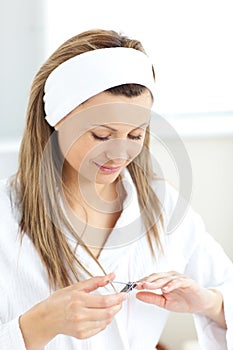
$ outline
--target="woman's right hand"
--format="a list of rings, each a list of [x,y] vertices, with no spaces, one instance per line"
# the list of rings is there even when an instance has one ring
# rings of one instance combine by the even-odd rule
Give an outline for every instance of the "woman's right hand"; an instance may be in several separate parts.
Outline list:
[[[107,295],[103,295],[89,294],[93,291],[104,286],[116,276],[112,273],[102,277],[94,277],[59,290],[55,292],[47,299],[36,305],[20,317],[20,326],[24,339],[27,350],[42,350],[44,346],[58,334],[63,334],[74,337],[78,339],[83,339],[88,338],[102,331],[109,325],[116,314],[122,307],[122,303],[127,297],[127,293],[122,293]]]

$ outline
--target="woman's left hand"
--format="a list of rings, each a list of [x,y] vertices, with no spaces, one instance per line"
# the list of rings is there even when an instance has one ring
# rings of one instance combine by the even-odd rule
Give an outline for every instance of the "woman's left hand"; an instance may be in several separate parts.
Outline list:
[[[136,297],[140,300],[147,303],[153,304],[171,311],[178,312],[201,314],[211,318],[225,328],[225,323],[223,309],[223,299],[221,294],[218,290],[204,288],[198,285],[195,281],[184,275],[174,271],[169,271],[171,272],[156,273],[142,279],[138,282],[137,289],[142,290],[146,289],[148,291],[141,291],[136,294]]]

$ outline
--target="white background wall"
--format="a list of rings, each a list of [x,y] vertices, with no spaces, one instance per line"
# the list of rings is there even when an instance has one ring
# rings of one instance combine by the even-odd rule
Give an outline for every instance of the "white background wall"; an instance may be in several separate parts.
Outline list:
[[[232,50],[227,39],[232,31],[232,14],[230,6],[231,1],[225,0],[221,1],[147,1],[119,1],[112,4],[108,1],[84,1],[82,7],[78,1],[44,0],[11,0],[0,2],[0,31],[2,38],[2,48],[0,58],[0,178],[7,177],[17,169],[17,152],[22,133],[29,88],[34,74],[49,53],[67,38],[85,29],[100,27],[119,29],[142,40],[154,60],[157,73],[158,105],[163,113],[166,109],[171,114],[178,112],[188,112],[184,117],[175,121],[191,160],[194,179],[192,205],[202,215],[208,231],[221,243],[228,254],[233,259],[233,141],[232,94],[233,73],[226,67],[232,67]],[[174,314],[170,319],[163,335],[163,341],[170,346],[170,350],[181,350],[184,340],[196,338],[191,316]],[[177,175],[162,148],[153,144],[153,153],[159,158],[167,177],[176,183]],[[196,114],[190,119],[190,113],[209,112],[208,121],[203,123]],[[217,112],[217,126],[213,132],[212,127],[216,119],[213,111]],[[229,118],[225,123],[225,113],[230,111]],[[187,74],[181,77],[182,67]],[[178,45],[177,38],[182,38]]]
[[[22,134],[29,92],[32,80],[39,67],[45,58],[46,52],[45,27],[46,25],[45,0],[19,0],[21,1],[13,0],[6,1],[0,0],[0,29],[1,41],[0,70],[0,139],[1,143],[6,140],[20,138]]]
[[[233,169],[233,135],[230,137],[221,138],[223,137],[184,138],[184,144],[189,154],[192,165],[193,177],[193,191],[192,202],[193,208],[203,217],[207,230],[221,243],[229,257],[233,260]],[[163,343],[168,345],[170,350],[182,350],[182,344],[191,339],[196,339],[196,333],[191,315],[185,314],[172,314],[162,336]],[[157,153],[161,164],[164,164],[163,168],[168,177],[173,183],[177,183],[177,175],[175,171],[163,150],[157,145],[153,149],[155,154]],[[162,160],[160,155],[162,152]]]

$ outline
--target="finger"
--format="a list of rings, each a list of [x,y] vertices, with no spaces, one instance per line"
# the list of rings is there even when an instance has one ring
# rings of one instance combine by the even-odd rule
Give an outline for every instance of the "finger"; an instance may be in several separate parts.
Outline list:
[[[110,309],[102,310],[96,310],[86,309],[84,313],[81,314],[83,315],[78,315],[78,317],[76,317],[76,322],[73,322],[74,332],[76,333],[74,337],[81,338],[86,338],[98,333],[99,332],[107,327],[111,322],[116,313],[122,308],[118,305]]]
[[[65,327],[69,325],[71,320],[72,332],[74,332],[76,337],[82,337],[84,332],[90,328],[96,327],[97,321],[102,321],[101,325],[108,324],[112,321],[117,312],[119,312],[123,304],[116,305],[110,308],[102,309],[98,309],[91,308],[93,309],[83,307],[80,309],[79,303],[75,304],[77,305],[73,304],[71,309],[66,313],[66,318],[67,322],[65,323]],[[98,323],[97,329],[100,324]]]
[[[122,306],[122,304],[118,304],[110,308],[104,309],[85,309],[84,314],[85,315],[82,320],[83,321],[88,321],[95,322],[96,320],[101,321],[111,321],[117,313],[121,310]]]
[[[136,286],[135,289],[140,290],[144,289],[143,284],[143,282],[136,282]]]
[[[180,276],[174,275],[175,276],[170,276],[158,279],[156,281],[148,282],[142,282],[141,287],[141,289],[146,289],[153,290],[160,289],[172,282],[174,280],[176,280],[181,277]]]
[[[139,282],[143,283],[144,282],[154,282],[162,278],[165,278],[170,276],[179,275],[179,273],[175,271],[170,271],[166,272],[154,273],[148,276],[143,278],[138,281]]]
[[[171,281],[166,285],[162,288],[162,292],[165,293],[170,293],[175,290],[178,289],[186,289],[192,287],[193,283],[193,281],[189,279],[180,277],[182,278],[178,278]]]
[[[122,304],[122,302],[128,299],[129,295],[126,293],[116,293],[118,294],[102,295],[86,294],[83,296],[85,303],[86,304],[84,304],[86,308],[99,308],[104,309],[112,307],[119,304]]]
[[[105,276],[101,276],[93,277],[87,280],[79,282],[72,286],[77,290],[81,290],[84,291],[88,293],[93,291],[108,284],[110,280],[115,278],[115,274],[113,273],[111,273]]]
[[[86,339],[91,337],[97,334],[106,328],[110,322],[96,320],[95,322],[84,322],[82,328],[80,328],[73,330],[71,334],[76,338],[79,339]]]
[[[146,303],[152,304],[160,307],[164,307],[165,305],[166,300],[165,299],[162,295],[154,294],[156,293],[146,292],[139,292],[136,294],[136,298]]]

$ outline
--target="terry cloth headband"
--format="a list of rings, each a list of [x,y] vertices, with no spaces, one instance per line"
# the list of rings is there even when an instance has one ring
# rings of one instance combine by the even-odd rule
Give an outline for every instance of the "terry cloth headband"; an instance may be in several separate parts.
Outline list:
[[[135,49],[120,47],[114,47],[94,50],[78,55],[66,61],[53,70],[46,80],[44,91],[44,99],[46,118],[47,122],[52,126],[58,123],[64,117],[83,102],[103,91],[116,86],[124,84],[139,84],[148,88],[153,95],[155,85],[152,70],[152,64],[147,55]]]

